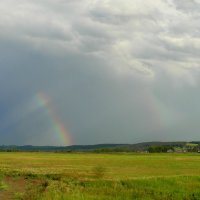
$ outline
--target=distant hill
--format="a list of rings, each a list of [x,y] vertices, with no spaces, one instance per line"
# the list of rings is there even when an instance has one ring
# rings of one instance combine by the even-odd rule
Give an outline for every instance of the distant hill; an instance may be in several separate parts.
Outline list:
[[[142,142],[144,143],[130,144],[106,144],[86,145],[82,145],[62,146],[38,146],[26,145],[22,146],[10,145],[4,145],[0,146],[0,151],[34,151],[53,152],[57,152],[55,151],[62,152],[69,152],[74,151],[72,152],[81,151],[86,151],[105,150],[116,150],[125,149],[131,151],[143,151],[148,150],[149,147],[154,146],[163,146],[182,147],[184,146],[188,143],[186,142]],[[193,141],[189,143],[191,143],[200,144],[200,142],[198,141]]]
[[[129,149],[130,148],[134,150],[146,150],[151,146],[170,146],[177,147],[181,147],[185,146],[187,142],[142,142],[144,143],[140,143],[129,145]]]
[[[22,146],[10,145],[4,145],[0,146],[0,151],[42,151],[46,152],[57,151],[92,151],[96,149],[109,148],[114,148],[122,146],[124,146],[124,144],[99,144],[95,145],[80,145],[62,146],[38,146],[26,145]]]

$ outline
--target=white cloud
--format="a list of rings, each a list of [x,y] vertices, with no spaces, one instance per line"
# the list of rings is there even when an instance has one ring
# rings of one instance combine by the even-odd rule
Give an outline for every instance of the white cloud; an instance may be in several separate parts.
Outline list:
[[[103,57],[108,60],[112,59],[116,66],[116,70],[124,71],[135,69],[135,72],[143,73],[146,77],[156,77],[156,64],[161,60],[164,62],[165,70],[175,68],[174,75],[178,75],[177,71],[181,72],[182,62],[186,66],[191,65],[190,62],[197,67],[199,61],[197,58],[200,46],[199,37],[200,35],[199,14],[195,12],[189,12],[194,8],[198,9],[200,6],[198,1],[176,1],[170,0],[166,1],[162,0],[148,0],[144,2],[139,0],[127,0],[123,1],[119,0],[98,0],[94,1],[88,0],[79,1],[51,0],[32,1],[28,0],[22,0],[18,1],[12,0],[3,0],[0,4],[0,35],[9,38],[15,38],[27,42],[35,48],[44,51],[50,51],[54,53],[65,55],[65,51]],[[188,76],[177,76],[177,78],[183,79]],[[162,69],[163,65],[158,68]]]

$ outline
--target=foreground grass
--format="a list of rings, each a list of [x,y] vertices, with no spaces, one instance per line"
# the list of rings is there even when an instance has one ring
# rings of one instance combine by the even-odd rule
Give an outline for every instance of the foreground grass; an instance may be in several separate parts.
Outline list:
[[[61,180],[51,180],[53,179],[40,180],[40,184],[36,184],[34,188],[31,184],[27,187],[25,191],[21,192],[15,193],[15,199],[40,200],[52,200],[56,199],[63,200],[80,200],[95,199],[99,200],[103,199],[107,200],[111,200],[115,199],[120,200],[129,199],[160,200],[158,199],[167,200],[191,200],[200,199],[200,177],[177,177],[175,178],[154,178],[139,180],[123,180],[119,181],[109,180],[95,180],[81,181],[76,179],[72,179],[64,178]]]
[[[175,200],[191,200],[200,199],[200,154],[108,154],[72,154],[50,153],[0,153],[0,172],[4,178],[0,179],[0,192],[1,190],[1,185],[8,185],[11,191],[14,185],[22,185],[16,190],[12,190],[12,198],[20,200],[51,200],[96,199],[107,199],[109,200],[116,199],[120,200],[125,199],[141,199],[148,200],[152,199]],[[4,194],[3,198],[8,199]]]
[[[0,191],[5,190],[9,187],[2,181],[0,181]]]
[[[169,178],[171,179],[160,178],[145,180],[133,180],[111,181],[89,181],[73,183],[67,181],[65,182],[50,182],[45,192],[41,195],[40,199],[94,199],[120,199],[118,200],[127,199],[172,199],[176,200],[189,199],[200,199],[200,193],[199,189],[200,187],[200,177],[179,177],[177,178]]]

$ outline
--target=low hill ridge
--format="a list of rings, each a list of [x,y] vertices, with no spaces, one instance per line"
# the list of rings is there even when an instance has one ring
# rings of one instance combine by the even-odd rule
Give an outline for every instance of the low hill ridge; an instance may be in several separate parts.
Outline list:
[[[13,145],[1,145],[0,147],[0,151],[42,151],[46,152],[47,151],[61,151],[65,152],[70,151],[92,151],[100,149],[119,149],[121,148],[128,149],[131,151],[144,151],[148,149],[149,147],[154,146],[164,146],[181,147],[185,146],[188,142],[183,141],[171,142],[164,142],[154,141],[152,142],[145,142],[133,144],[105,144],[85,145],[81,145],[61,146],[41,146],[25,145],[21,146]],[[200,142],[198,141],[193,141],[189,143],[200,144]]]

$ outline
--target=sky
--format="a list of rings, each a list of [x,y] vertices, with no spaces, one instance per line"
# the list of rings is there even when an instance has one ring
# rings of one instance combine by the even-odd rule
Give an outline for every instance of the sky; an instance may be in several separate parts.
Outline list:
[[[200,90],[200,0],[80,0],[0,0],[0,145],[60,145],[114,143],[134,143],[150,141],[185,141],[200,140],[200,108],[199,104]]]

